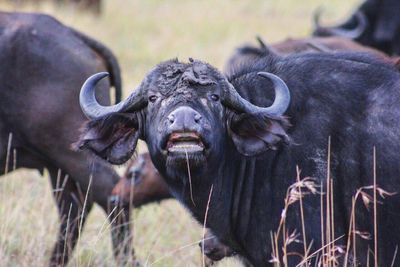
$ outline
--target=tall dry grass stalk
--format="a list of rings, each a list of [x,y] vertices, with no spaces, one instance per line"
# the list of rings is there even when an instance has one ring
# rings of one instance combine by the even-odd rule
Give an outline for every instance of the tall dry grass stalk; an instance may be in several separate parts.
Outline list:
[[[373,198],[374,218],[374,259],[375,267],[378,267],[378,246],[377,241],[378,243],[377,224],[377,197],[376,170],[376,148],[374,145],[373,150]]]
[[[9,164],[11,153],[11,148],[13,136],[13,135],[10,131],[8,140],[7,144],[6,161],[5,165],[5,169],[4,173],[7,174],[9,171]]]
[[[307,252],[307,244],[305,228],[305,223],[303,207],[303,199],[304,198],[300,197],[299,201],[300,203],[300,209],[301,219],[302,231],[303,241],[304,255],[306,258]],[[298,165],[296,167],[296,178],[298,184],[300,181],[300,174],[301,172]],[[299,187],[298,190],[300,194],[301,195],[302,195],[301,187]]]
[[[331,229],[331,240],[335,240],[335,224],[334,220],[335,216],[334,207],[334,196],[333,183],[333,179],[329,179],[330,181],[330,198],[331,206],[330,204],[331,210],[331,216],[330,214],[331,222],[330,221],[331,225],[330,227]],[[336,256],[337,247],[334,246],[334,244],[336,243],[332,242],[332,257],[335,261],[337,259]]]
[[[325,255],[325,240],[324,223],[325,225],[324,216],[324,196],[322,192],[321,191],[320,198],[320,219],[321,233],[320,231],[321,239],[321,255],[324,255]],[[321,256],[320,259],[324,264],[324,258],[325,257]],[[323,186],[323,182],[321,179],[321,183],[320,187],[322,190]]]
[[[325,182],[321,181],[321,189],[324,182],[326,191],[325,197],[323,197],[324,193],[321,191],[320,204],[320,210],[321,208],[320,216],[321,238],[321,247],[320,249],[321,253],[317,262],[315,263],[319,266],[325,266],[330,267],[338,265],[340,255],[344,253],[344,251],[341,246],[335,245],[337,241],[344,237],[344,234],[338,238],[335,237],[335,215],[334,208],[335,210],[334,199],[334,182],[331,176],[331,136],[328,137],[327,158],[327,172]]]
[[[395,262],[397,254],[398,249],[398,245],[396,245],[396,247],[392,261],[391,266],[392,267],[394,267]]]
[[[192,183],[190,167],[188,156],[188,154],[185,148],[186,161],[187,165],[188,178],[189,182],[190,194],[191,200],[194,206],[196,206],[195,201],[194,203],[193,192]]]
[[[332,267],[331,266],[329,259],[332,251],[331,248],[332,244],[331,243],[331,207],[330,196],[331,192],[330,183],[330,162],[331,150],[330,152],[331,146],[331,138],[329,135],[328,142],[328,146],[327,165],[326,186],[326,192],[327,190],[326,197],[326,228],[325,226],[326,231],[325,235],[327,244],[329,244],[327,247],[327,253],[324,255],[322,255],[324,264],[328,267]]]
[[[213,185],[211,185],[210,192],[208,198],[205,214],[202,232],[202,266],[205,267],[206,265],[205,261],[204,246],[205,236],[206,230],[206,226],[208,215],[209,208],[211,200],[211,198],[213,190]]]

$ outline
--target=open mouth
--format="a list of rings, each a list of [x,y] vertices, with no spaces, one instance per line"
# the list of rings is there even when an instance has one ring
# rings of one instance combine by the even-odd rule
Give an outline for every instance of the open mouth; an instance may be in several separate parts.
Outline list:
[[[182,132],[180,133],[172,133],[169,137],[167,144],[167,151],[171,153],[191,153],[200,152],[204,151],[205,147],[200,137],[197,133],[193,132]]]

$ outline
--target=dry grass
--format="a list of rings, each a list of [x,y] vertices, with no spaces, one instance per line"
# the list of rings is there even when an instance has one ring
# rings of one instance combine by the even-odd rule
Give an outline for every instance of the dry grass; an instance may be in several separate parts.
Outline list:
[[[53,15],[66,24],[74,27],[102,41],[114,51],[120,61],[123,72],[125,96],[137,85],[146,72],[162,60],[177,57],[183,60],[192,57],[205,60],[220,68],[233,49],[244,41],[251,42],[258,33],[268,42],[278,41],[289,36],[306,36],[310,31],[312,10],[322,4],[329,7],[330,11],[325,15],[332,20],[343,17],[355,5],[356,1],[291,0],[273,1],[258,0],[254,1],[205,0],[201,1],[192,0],[184,1],[175,0],[167,1],[154,0],[144,1],[122,0],[106,1],[103,17],[97,18],[89,14],[76,12],[73,8],[58,10],[51,4],[17,7],[22,11],[39,11]],[[56,208],[53,201],[48,176],[42,178],[35,171],[21,170],[0,178],[0,266],[46,266],[58,227]],[[134,243],[139,259],[147,266],[200,266],[202,259],[197,243],[202,237],[202,227],[192,220],[185,210],[174,201],[166,201],[159,205],[150,205],[134,213]],[[90,215],[79,244],[69,266],[114,266],[108,224],[104,213],[96,206]],[[0,9],[5,10],[13,10],[17,8],[8,3],[0,2]],[[220,266],[235,266],[234,260],[224,260]]]
[[[344,267],[350,266],[359,266],[358,256],[367,259],[367,266],[373,266],[378,267],[378,238],[377,229],[378,225],[377,218],[377,204],[383,204],[383,199],[397,194],[397,192],[389,192],[385,190],[377,185],[376,164],[376,147],[372,148],[373,160],[373,184],[358,188],[352,197],[352,203],[350,213],[349,228],[347,233],[341,233],[340,237],[335,237],[335,232],[334,193],[333,180],[330,173],[331,155],[331,139],[330,136],[328,140],[326,185],[322,190],[323,186],[318,186],[315,179],[308,177],[300,178],[301,171],[298,166],[296,167],[297,173],[296,182],[287,189],[286,195],[279,225],[277,231],[271,234],[272,254],[271,261],[275,267],[288,266],[288,256],[300,256],[303,260],[295,267],[309,267],[313,261],[315,266],[328,267],[333,267],[338,266],[342,262]],[[321,212],[321,234],[322,246],[311,253],[312,241],[308,244],[305,237],[305,229],[307,221],[304,219],[303,208],[303,198],[310,194],[320,194],[321,198],[320,210]],[[367,210],[371,212],[370,207],[373,206],[373,233],[362,231],[356,228],[356,204],[360,199]],[[295,229],[292,233],[286,232],[286,218],[290,207],[299,201],[301,226],[302,230],[301,234]],[[369,248],[366,255],[356,255],[357,242],[357,238],[374,241],[373,251]],[[304,253],[300,255],[289,250],[287,246],[294,242],[299,243],[303,243],[304,249]],[[338,244],[344,236],[347,234],[347,242],[345,247]],[[396,246],[392,262],[393,267],[397,254],[398,247]],[[369,261],[373,258],[373,264]]]

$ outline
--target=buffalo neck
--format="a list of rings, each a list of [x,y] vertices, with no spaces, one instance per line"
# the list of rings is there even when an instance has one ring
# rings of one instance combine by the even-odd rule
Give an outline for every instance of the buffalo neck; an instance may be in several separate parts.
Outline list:
[[[271,150],[260,157],[246,157],[238,153],[232,144],[226,151],[223,158],[216,168],[209,167],[201,176],[191,176],[191,183],[188,182],[188,177],[168,177],[168,183],[175,197],[184,204],[202,225],[206,218],[206,227],[210,228],[219,239],[243,256],[258,265],[267,265],[271,254],[270,239],[269,235],[270,231],[275,231],[278,225],[284,196],[273,192],[274,181],[272,180],[273,166],[277,153]],[[258,250],[251,247],[255,245],[265,247],[263,255],[251,255]],[[209,205],[207,210],[208,201]]]

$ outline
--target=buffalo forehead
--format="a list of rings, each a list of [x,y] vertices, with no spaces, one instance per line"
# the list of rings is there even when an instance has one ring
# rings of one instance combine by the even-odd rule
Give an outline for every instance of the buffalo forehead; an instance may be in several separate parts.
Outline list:
[[[178,94],[191,94],[195,90],[201,88],[205,88],[205,86],[210,85],[217,84],[217,80],[218,80],[215,76],[215,70],[205,63],[194,61],[196,62],[187,63],[171,62],[168,64],[161,65],[159,70],[159,74],[156,80],[156,86],[158,90],[161,94],[166,96]]]

